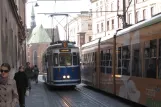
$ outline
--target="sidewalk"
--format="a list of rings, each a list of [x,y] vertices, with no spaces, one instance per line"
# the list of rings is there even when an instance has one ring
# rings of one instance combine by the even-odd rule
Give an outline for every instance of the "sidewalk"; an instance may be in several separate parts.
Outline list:
[[[43,83],[39,82],[38,84],[32,83],[32,88],[30,92],[29,96],[26,97],[26,107],[49,107],[48,103],[49,105],[50,103],[48,101],[47,95],[43,86],[44,86]]]
[[[50,102],[49,104],[48,99],[45,89],[46,90],[44,87],[44,82],[43,84],[42,76],[37,77],[39,78],[39,83],[37,84],[34,83],[36,82],[31,82],[32,88],[29,94],[29,96],[26,96],[25,100],[27,101],[25,103],[26,107],[51,107],[49,106]],[[15,106],[18,107],[19,107],[19,105]]]
[[[30,96],[26,96],[26,103],[25,101],[26,105],[25,103],[26,106],[24,107],[51,107],[49,106],[50,102],[49,104],[47,96],[45,89],[46,90],[44,87],[44,83],[40,82],[37,84],[34,83],[36,82],[32,82],[32,88],[29,95]],[[18,105],[15,107],[20,107]]]

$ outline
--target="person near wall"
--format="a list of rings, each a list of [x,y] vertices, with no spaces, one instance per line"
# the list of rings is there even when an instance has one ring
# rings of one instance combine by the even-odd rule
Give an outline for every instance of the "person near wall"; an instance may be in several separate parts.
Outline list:
[[[38,83],[38,80],[39,70],[36,64],[33,69],[34,72],[35,82]]]
[[[18,103],[18,95],[17,90],[16,83],[14,79],[9,78],[9,73],[11,69],[10,65],[7,63],[3,63],[0,68],[0,107],[16,107],[16,106]]]
[[[31,91],[31,78],[33,77],[33,73],[31,67],[30,68],[30,63],[28,61],[26,64],[25,72],[27,76],[28,80],[28,86]]]
[[[15,74],[14,78],[16,81],[17,89],[19,97],[19,101],[20,107],[25,107],[25,96],[26,90],[28,87],[28,80],[27,76],[24,71],[24,66],[20,66],[19,69],[20,70],[16,73]]]

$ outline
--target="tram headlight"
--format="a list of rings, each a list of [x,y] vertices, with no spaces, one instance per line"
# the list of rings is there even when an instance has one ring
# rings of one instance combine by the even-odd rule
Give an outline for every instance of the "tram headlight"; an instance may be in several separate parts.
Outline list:
[[[68,74],[67,78],[69,79],[70,77]]]
[[[64,80],[66,77],[67,76],[63,76]]]

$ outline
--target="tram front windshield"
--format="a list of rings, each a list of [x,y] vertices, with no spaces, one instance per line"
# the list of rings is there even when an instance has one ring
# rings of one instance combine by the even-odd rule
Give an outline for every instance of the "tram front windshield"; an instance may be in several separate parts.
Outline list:
[[[60,66],[71,66],[72,64],[72,54],[70,53],[60,53],[59,56]]]

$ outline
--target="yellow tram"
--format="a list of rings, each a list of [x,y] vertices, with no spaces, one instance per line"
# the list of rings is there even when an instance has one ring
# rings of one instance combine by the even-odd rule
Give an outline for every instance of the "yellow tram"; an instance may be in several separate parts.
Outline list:
[[[161,15],[157,15],[152,18],[136,24],[125,29],[118,31],[116,35],[116,51],[114,45],[114,38],[105,37],[95,40],[82,46],[82,81],[87,84],[91,86],[107,92],[111,93],[128,100],[150,107],[161,107]]]

